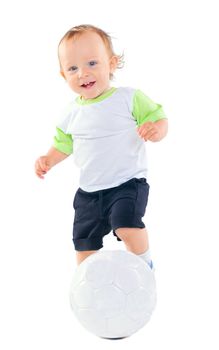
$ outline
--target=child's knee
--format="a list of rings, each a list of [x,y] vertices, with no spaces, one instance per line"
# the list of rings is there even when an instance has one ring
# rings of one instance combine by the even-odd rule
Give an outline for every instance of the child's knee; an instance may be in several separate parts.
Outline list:
[[[146,251],[147,250],[149,245],[148,242],[147,232],[145,228],[141,229],[142,228],[121,228],[116,230],[116,233],[121,240],[125,243],[127,250],[131,251],[136,254],[140,254]]]
[[[132,242],[133,241],[137,241],[135,240],[141,237],[145,237],[143,236],[146,235],[146,230],[143,228],[119,228],[115,230],[116,234],[120,239],[126,243]]]

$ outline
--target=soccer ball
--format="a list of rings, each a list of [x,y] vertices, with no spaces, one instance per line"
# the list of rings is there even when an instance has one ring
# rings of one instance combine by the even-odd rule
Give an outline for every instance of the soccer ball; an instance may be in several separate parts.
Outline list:
[[[83,326],[89,331],[100,337],[107,338],[123,338],[131,335],[136,332],[148,322],[156,305],[156,288],[154,274],[149,265],[136,255],[130,252],[119,250],[110,251],[102,250],[87,257],[76,269],[72,282],[70,290],[70,301],[72,309],[76,317]]]

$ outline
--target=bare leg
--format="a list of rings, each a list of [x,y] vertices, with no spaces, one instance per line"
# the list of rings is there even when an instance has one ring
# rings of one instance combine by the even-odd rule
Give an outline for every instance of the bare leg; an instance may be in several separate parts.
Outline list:
[[[139,254],[143,254],[145,252],[149,249],[148,235],[146,229],[144,228],[117,228],[116,233],[120,239],[124,242],[127,250],[139,255]]]
[[[89,251],[76,251],[76,255],[77,263],[78,265],[90,255],[98,251],[94,250],[91,250]]]

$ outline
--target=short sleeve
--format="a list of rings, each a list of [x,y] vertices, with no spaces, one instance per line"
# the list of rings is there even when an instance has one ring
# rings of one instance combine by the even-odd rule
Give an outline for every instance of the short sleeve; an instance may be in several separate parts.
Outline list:
[[[53,146],[59,151],[68,155],[72,154],[73,152],[73,138],[71,134],[65,134],[61,129],[57,127],[56,130],[56,135],[54,138],[54,142]]]
[[[146,122],[155,122],[162,119],[166,118],[165,114],[161,105],[154,102],[148,97],[140,90],[136,90],[136,91],[133,97],[133,107],[132,114],[136,120],[138,125],[139,126]]]

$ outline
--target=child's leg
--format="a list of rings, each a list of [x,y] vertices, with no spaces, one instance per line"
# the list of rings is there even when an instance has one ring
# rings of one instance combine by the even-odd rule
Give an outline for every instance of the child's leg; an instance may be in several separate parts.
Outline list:
[[[139,255],[142,259],[148,263],[151,268],[153,267],[153,266],[150,255],[149,248],[148,234],[145,228],[141,229],[142,228],[118,228],[116,231],[117,236],[124,242],[127,249],[127,250],[132,252],[137,255]]]
[[[115,230],[115,231],[118,237],[125,243],[127,250],[132,252],[138,255],[141,254],[145,253],[149,248],[148,236],[147,232],[145,228],[119,228]]]
[[[96,250],[91,250],[87,251],[76,251],[76,255],[77,263],[78,265],[90,255],[96,252]]]

